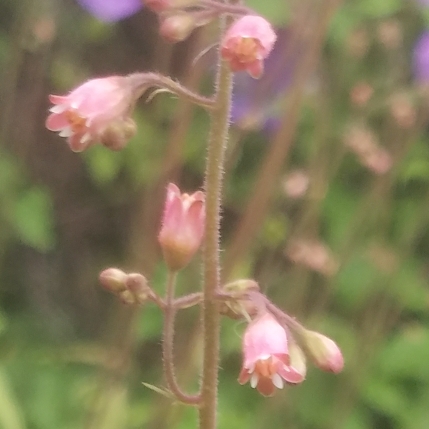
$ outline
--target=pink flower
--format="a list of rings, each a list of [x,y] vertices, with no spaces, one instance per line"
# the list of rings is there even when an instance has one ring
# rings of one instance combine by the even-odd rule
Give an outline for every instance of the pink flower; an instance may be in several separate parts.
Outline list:
[[[248,15],[236,20],[227,31],[221,44],[221,53],[223,58],[230,62],[230,67],[234,72],[246,70],[253,78],[258,78],[262,75],[264,66],[263,61],[270,53],[276,40],[276,35],[269,22],[259,16]]]
[[[270,396],[274,394],[276,387],[282,389],[284,384],[283,380],[289,383],[296,384],[302,382],[305,377],[305,362],[291,364],[288,346],[288,341],[286,331],[279,323],[274,316],[269,313],[265,313],[264,315],[256,319],[249,324],[244,334],[243,341],[243,345],[244,363],[238,379],[240,384],[244,384],[250,380],[251,387],[256,388],[259,392],[265,396]]]
[[[49,99],[55,105],[50,109],[51,113],[46,120],[46,127],[52,131],[58,131],[61,137],[66,137],[70,148],[75,152],[79,152],[98,142],[103,143],[103,135],[106,131],[106,138],[109,142],[111,148],[118,149],[123,147],[125,143],[121,142],[116,144],[111,143],[112,126],[118,136],[128,137],[132,131],[130,112],[134,99],[132,85],[127,77],[113,76],[111,77],[94,79],[86,82],[65,96],[50,95]],[[118,131],[123,128],[123,132]]]
[[[158,239],[163,251],[165,261],[171,270],[176,271],[182,268],[188,264],[200,246],[204,234],[205,222],[205,207],[204,203],[205,197],[204,192],[198,191],[191,195],[187,194],[181,194],[179,188],[174,184],[170,183],[167,188],[167,195],[165,205],[162,226]]]

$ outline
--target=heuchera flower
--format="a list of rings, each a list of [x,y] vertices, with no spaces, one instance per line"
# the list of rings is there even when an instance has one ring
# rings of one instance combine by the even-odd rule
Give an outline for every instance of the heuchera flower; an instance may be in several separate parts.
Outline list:
[[[257,81],[245,73],[239,73],[235,76],[232,103],[231,121],[238,127],[245,130],[253,130],[264,129],[264,131],[276,131],[280,122],[278,111],[281,104],[279,100],[283,99],[290,86],[293,73],[303,49],[302,44],[290,43],[294,39],[289,28],[276,29],[277,40],[270,54],[264,63],[264,75]]]
[[[229,61],[231,69],[235,72],[245,70],[254,78],[258,78],[262,75],[264,67],[263,61],[270,53],[276,40],[276,35],[269,22],[260,16],[248,15],[236,20],[227,31],[221,44],[221,52],[222,56],[225,60]]]
[[[179,270],[188,264],[200,246],[204,234],[205,222],[205,194],[199,190],[191,195],[185,193],[181,194],[180,189],[174,184],[170,183],[168,186],[164,212],[161,230],[158,239],[163,251],[164,258],[168,267],[174,271]]]
[[[414,47],[413,54],[413,66],[414,76],[417,82],[423,84],[427,84],[429,81],[429,31],[424,31],[417,41]]]
[[[80,5],[90,13],[100,20],[107,22],[114,22],[125,18],[132,15],[142,8],[143,5],[141,0],[77,0]]]
[[[82,151],[94,143],[106,141],[106,146],[116,150],[122,148],[134,130],[132,121],[129,115],[134,99],[132,86],[127,77],[113,76],[111,77],[89,80],[65,96],[50,95],[49,99],[55,105],[50,109],[51,113],[46,120],[46,127],[52,131],[58,131],[60,136],[68,138],[68,143],[71,149],[76,152]],[[123,139],[118,142],[112,142],[112,136],[117,136]]]
[[[296,384],[302,382],[305,377],[305,366],[299,365],[300,368],[292,366],[289,355],[288,342],[286,331],[279,323],[274,316],[269,313],[266,313],[250,323],[245,331],[243,339],[243,351],[244,359],[243,366],[238,379],[240,384],[244,384],[250,380],[250,385],[265,396],[270,396],[274,394],[276,387],[282,389],[284,384],[283,380],[289,383]]]

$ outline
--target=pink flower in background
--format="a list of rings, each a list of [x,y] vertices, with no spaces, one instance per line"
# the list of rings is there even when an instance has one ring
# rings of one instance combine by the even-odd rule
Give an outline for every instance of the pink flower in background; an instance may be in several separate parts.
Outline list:
[[[301,366],[301,371],[291,365],[290,360],[287,335],[285,330],[279,323],[275,317],[269,313],[265,314],[251,322],[248,326],[244,334],[243,341],[243,351],[244,359],[243,366],[238,379],[240,384],[244,384],[250,380],[251,386],[259,391],[263,396],[270,396],[274,394],[276,387],[282,389],[284,384],[283,380],[289,383],[296,384],[302,382],[305,377],[305,372]]]
[[[171,270],[176,271],[182,268],[188,264],[200,246],[204,235],[205,221],[205,196],[203,192],[197,191],[191,195],[187,194],[181,194],[180,190],[175,184],[169,183],[167,190],[167,194],[161,230],[158,238],[161,245],[166,263]]]
[[[77,0],[81,6],[94,16],[102,21],[109,22],[114,22],[125,18],[134,14],[143,7],[142,0]]]
[[[111,77],[89,80],[65,96],[50,95],[49,99],[54,104],[46,121],[46,126],[49,130],[59,132],[60,136],[68,139],[68,143],[71,149],[76,152],[82,151],[91,145],[103,140],[103,132],[107,132],[113,124],[117,127],[123,122],[125,127],[129,127],[130,120],[129,115],[133,100],[133,89],[126,77],[113,76]]]
[[[276,35],[269,22],[260,16],[247,15],[235,21],[227,31],[221,43],[221,49],[222,57],[229,62],[231,68],[234,72],[246,70],[253,78],[258,78],[262,75],[264,67],[263,60],[268,56],[272,49],[276,40]]]

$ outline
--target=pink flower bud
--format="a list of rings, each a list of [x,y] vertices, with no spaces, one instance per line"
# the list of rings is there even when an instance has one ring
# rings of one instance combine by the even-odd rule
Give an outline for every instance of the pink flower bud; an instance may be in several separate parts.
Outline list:
[[[167,195],[164,212],[162,226],[158,239],[163,251],[164,258],[169,268],[174,271],[179,270],[188,264],[200,246],[204,234],[205,222],[205,208],[204,201],[205,197],[203,192],[198,191],[191,195],[186,194],[181,194],[179,189],[175,184],[169,183],[167,190]]]
[[[245,331],[243,339],[243,348],[244,362],[238,380],[241,385],[250,380],[251,387],[256,388],[259,392],[265,396],[272,396],[277,388],[282,389],[284,384],[283,380],[289,383],[296,384],[302,382],[305,377],[305,360],[303,361],[298,352],[294,354],[294,362],[291,362],[289,352],[287,335],[285,330],[279,323],[274,316],[269,313],[266,313],[250,323]]]
[[[58,131],[61,137],[66,137],[70,147],[74,152],[79,152],[104,139],[106,145],[117,147],[124,145],[123,139],[130,133],[126,129],[130,127],[130,110],[134,101],[133,86],[127,77],[113,76],[111,77],[89,80],[65,96],[50,95],[49,99],[55,105],[50,109],[51,113],[46,120],[46,127],[52,131]],[[119,138],[120,142],[112,142],[112,137],[108,135],[111,131],[112,125],[116,128],[114,140]],[[123,128],[119,133],[120,137],[117,130]]]
[[[308,356],[316,366],[325,371],[329,371],[335,373],[341,372],[344,366],[344,360],[341,351],[335,342],[329,338],[317,332],[307,330],[302,334],[303,348],[305,345],[305,350]]]
[[[233,72],[246,70],[253,78],[259,78],[263,72],[263,61],[270,53],[276,40],[276,35],[269,22],[259,16],[248,15],[236,20],[227,31],[221,44],[221,53],[223,58],[229,62]]]

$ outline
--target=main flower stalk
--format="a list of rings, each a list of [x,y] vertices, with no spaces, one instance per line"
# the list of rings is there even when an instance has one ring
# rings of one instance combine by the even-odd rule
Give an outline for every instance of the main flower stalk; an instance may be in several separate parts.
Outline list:
[[[211,113],[211,127],[209,136],[205,178],[206,206],[206,220],[204,250],[204,277],[202,318],[203,324],[204,346],[201,398],[202,402],[199,414],[199,429],[216,429],[216,419],[219,349],[220,338],[220,321],[219,304],[216,300],[216,293],[220,285],[220,220],[221,196],[224,158],[228,135],[232,88],[232,74],[228,64],[219,57],[219,63],[216,82],[216,91],[214,108]]]

